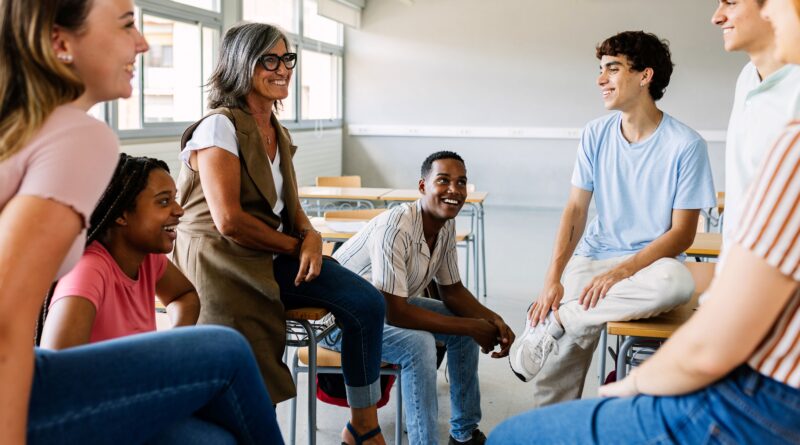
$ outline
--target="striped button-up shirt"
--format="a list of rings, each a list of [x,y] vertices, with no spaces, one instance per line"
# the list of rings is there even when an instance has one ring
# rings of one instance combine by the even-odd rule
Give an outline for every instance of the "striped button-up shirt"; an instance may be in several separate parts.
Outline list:
[[[761,172],[752,185],[746,203],[746,210],[741,221],[742,225],[735,239],[741,245],[763,258],[771,265],[800,283],[800,120],[791,124],[765,159]],[[797,289],[765,339],[748,361],[749,365],[761,373],[793,387],[800,388],[800,288]]]
[[[401,205],[387,211],[376,217],[332,255],[342,265],[373,284],[378,290],[401,297],[419,296],[434,278],[439,285],[451,285],[460,281],[457,259],[454,219],[447,221],[439,232],[432,253],[426,243],[423,231],[421,201]]]

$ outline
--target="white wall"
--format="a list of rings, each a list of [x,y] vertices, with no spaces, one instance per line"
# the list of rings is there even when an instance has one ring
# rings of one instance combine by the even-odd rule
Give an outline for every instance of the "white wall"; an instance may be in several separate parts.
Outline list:
[[[665,98],[659,103],[662,109],[699,130],[725,130],[736,76],[747,59],[742,55],[723,52],[720,31],[708,22],[716,2],[692,0],[655,1],[651,0],[415,0],[412,6],[396,0],[371,0],[365,9],[360,30],[347,29],[345,39],[345,123],[352,125],[535,127],[581,127],[586,121],[605,113],[595,81],[598,70],[594,52],[595,44],[618,31],[644,29],[670,41],[676,68]],[[471,182],[490,193],[489,204],[541,207],[560,206],[567,195],[577,140],[352,136],[344,135],[344,173],[361,175],[368,186],[410,187],[417,182],[419,164],[429,152],[445,148],[455,150],[465,157]],[[709,143],[717,189],[723,189],[723,143]]]

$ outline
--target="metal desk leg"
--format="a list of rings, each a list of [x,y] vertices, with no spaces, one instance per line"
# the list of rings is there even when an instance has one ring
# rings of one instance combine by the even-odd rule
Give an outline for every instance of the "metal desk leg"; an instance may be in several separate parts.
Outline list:
[[[486,258],[485,235],[485,222],[484,207],[482,203],[480,203],[477,210],[478,214],[478,228],[480,235],[480,239],[481,247],[480,245],[482,274],[483,290],[483,296],[485,300],[487,297],[487,290],[488,286],[486,268]]]
[[[607,331],[604,326],[603,332],[602,330],[600,341],[600,345],[598,351],[600,355],[599,358],[599,385],[603,386],[605,379],[606,370],[607,342]]]
[[[634,343],[639,337],[630,336],[626,337],[619,349],[617,357],[616,366],[616,380],[620,381],[626,377],[627,371],[627,356]]]

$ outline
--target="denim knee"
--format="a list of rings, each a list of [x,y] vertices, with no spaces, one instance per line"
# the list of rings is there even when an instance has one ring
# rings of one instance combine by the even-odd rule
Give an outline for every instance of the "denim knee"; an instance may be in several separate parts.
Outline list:
[[[411,362],[419,366],[432,366],[435,370],[436,361],[437,357],[436,352],[436,341],[433,334],[426,331],[412,330],[408,330],[408,334],[403,345]]]
[[[384,324],[386,310],[384,297],[379,291],[370,284],[365,282],[368,286],[360,286],[358,289],[354,289],[356,295],[355,296],[358,300],[358,304],[353,305],[353,316],[360,321],[364,330],[369,332],[376,331],[382,331]]]
[[[222,326],[203,325],[205,326],[189,327],[176,329],[169,331],[183,334],[183,347],[178,346],[172,351],[192,351],[201,350],[208,360],[216,358],[223,365],[232,364],[236,370],[245,362],[255,360],[250,346],[244,337],[236,330]]]

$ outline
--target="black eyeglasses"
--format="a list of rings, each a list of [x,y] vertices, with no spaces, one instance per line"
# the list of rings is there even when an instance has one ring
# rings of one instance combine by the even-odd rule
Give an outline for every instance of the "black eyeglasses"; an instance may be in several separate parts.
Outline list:
[[[281,56],[272,53],[261,56],[258,61],[266,71],[276,71],[279,67],[281,60],[287,69],[292,69],[295,67],[297,60],[297,53],[286,53]]]

